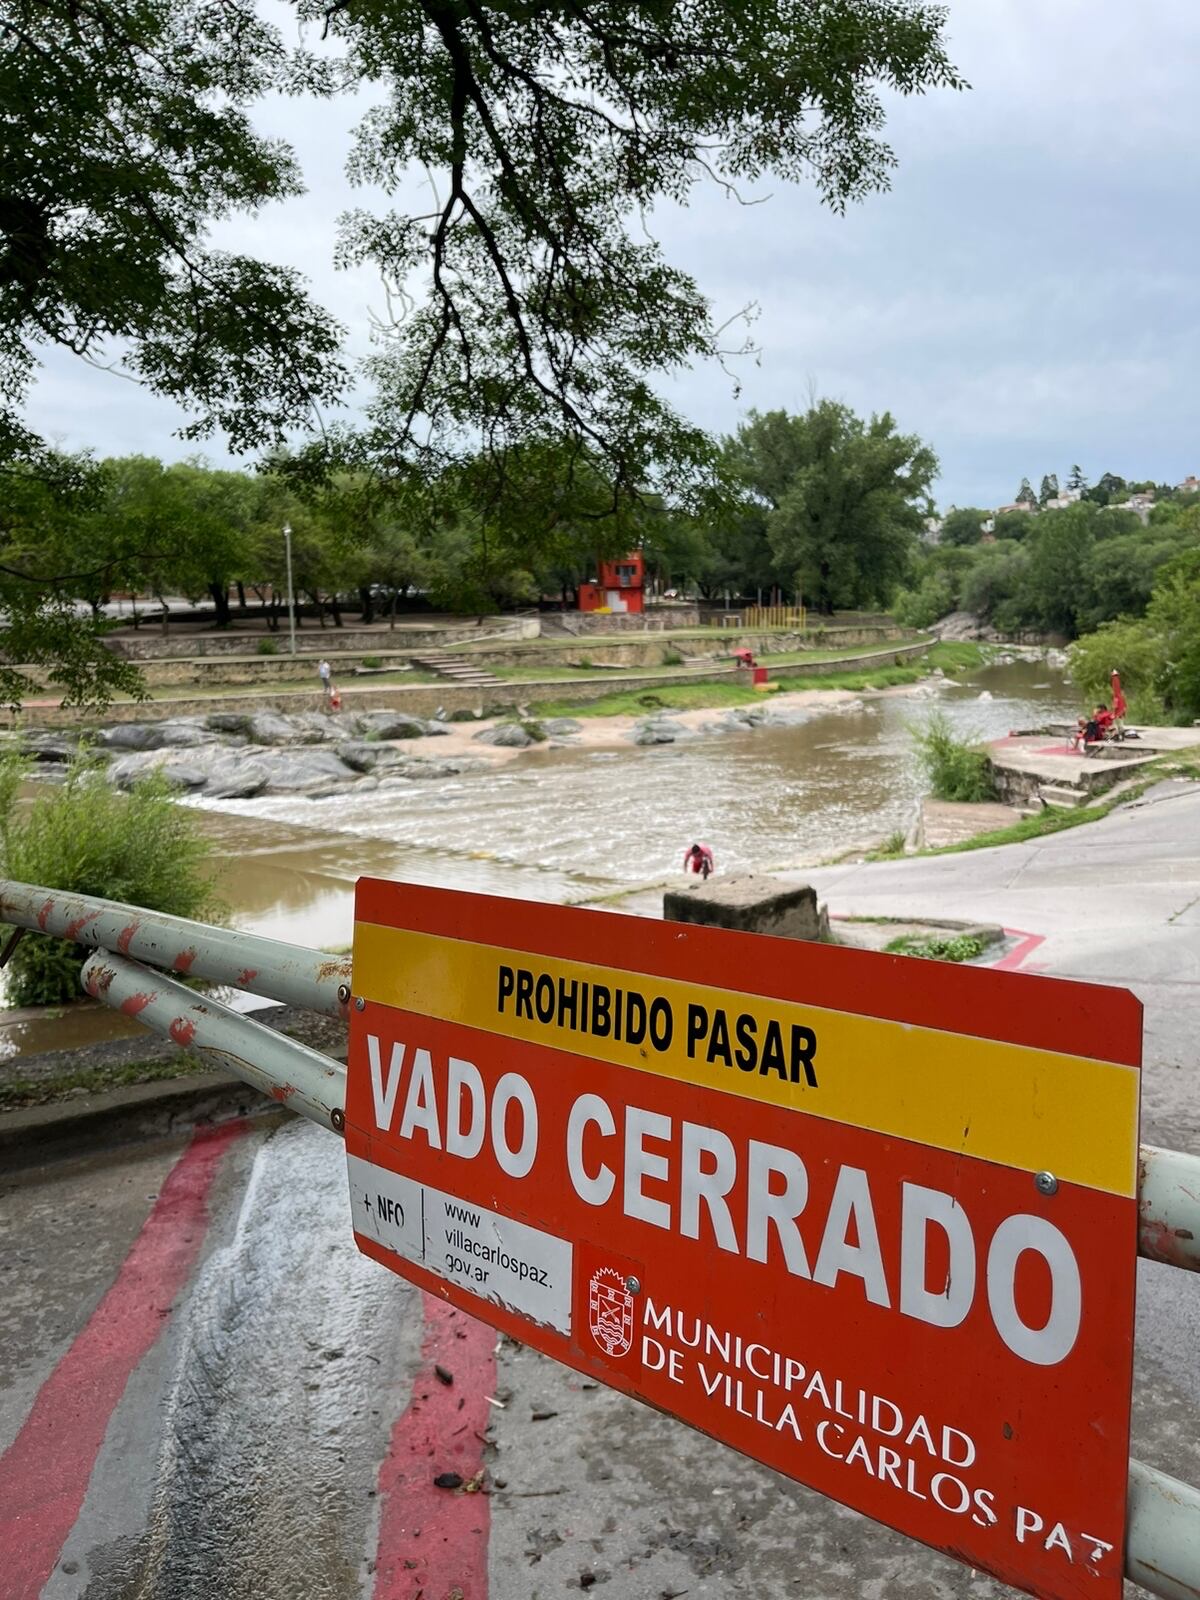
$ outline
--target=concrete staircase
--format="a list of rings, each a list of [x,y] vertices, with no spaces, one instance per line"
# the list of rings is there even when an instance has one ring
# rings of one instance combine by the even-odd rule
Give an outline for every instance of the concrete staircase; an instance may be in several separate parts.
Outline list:
[[[410,658],[415,665],[461,686],[484,688],[500,688],[505,686],[502,681],[474,663],[467,656],[439,653]]]

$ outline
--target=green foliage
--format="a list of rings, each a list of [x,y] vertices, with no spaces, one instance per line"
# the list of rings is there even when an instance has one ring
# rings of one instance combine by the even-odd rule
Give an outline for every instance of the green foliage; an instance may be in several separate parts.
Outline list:
[[[1028,478],[1023,478],[1017,493],[1014,498],[1014,504],[1027,504],[1031,506],[1036,505],[1037,501]]]
[[[907,835],[903,830],[897,830],[885,838],[880,845],[876,854],[881,857],[895,857],[905,854]]]
[[[256,646],[256,651],[259,656],[274,656],[278,654],[278,644],[272,639],[260,639]]]
[[[1057,498],[1059,494],[1059,485],[1057,475],[1052,473],[1042,477],[1038,500],[1039,505],[1044,507],[1050,498]]]
[[[939,537],[940,545],[971,546],[978,544],[982,535],[982,524],[991,518],[990,512],[977,506],[951,509],[944,518]]]
[[[839,402],[821,401],[800,417],[778,411],[751,415],[726,448],[727,467],[746,490],[745,520],[763,530],[777,572],[816,611],[831,614],[835,607],[853,607],[885,601],[906,573],[917,542],[938,460],[916,436],[901,436],[887,412],[864,421]]]
[[[927,575],[915,590],[901,590],[892,607],[894,618],[901,626],[919,629],[927,628],[953,610],[955,598],[952,582],[947,574],[934,572]]]
[[[382,658],[376,655],[367,655],[362,658],[362,666],[371,670],[375,670],[382,667]]]
[[[958,739],[943,712],[933,712],[923,727],[910,728],[923,770],[936,799],[954,802],[979,802],[995,799],[995,790],[990,765],[986,752],[978,746]]]
[[[1075,642],[1070,653],[1072,673],[1089,701],[1108,699],[1110,671],[1118,669],[1129,704],[1131,720],[1153,722],[1169,720],[1187,724],[1200,715],[1200,547],[1181,552],[1160,568],[1145,618],[1110,622]]]
[[[38,794],[27,807],[18,805],[18,789],[28,767],[13,757],[0,764],[0,851],[7,876],[38,885],[102,897],[186,917],[212,917],[218,909],[207,865],[211,850],[192,813],[173,804],[171,787],[159,775],[150,775],[126,795],[113,790],[86,756],[72,762],[62,787]],[[82,958],[68,942],[28,933],[15,950],[8,967],[10,1001],[16,1005],[55,1004],[79,998]]]
[[[985,942],[976,935],[944,934],[914,935],[910,934],[900,936],[885,945],[885,953],[957,962],[970,961],[978,957],[986,947]]]
[[[680,652],[674,648],[668,647],[663,650],[662,657],[662,664],[668,666],[678,666],[683,664],[684,658]]]

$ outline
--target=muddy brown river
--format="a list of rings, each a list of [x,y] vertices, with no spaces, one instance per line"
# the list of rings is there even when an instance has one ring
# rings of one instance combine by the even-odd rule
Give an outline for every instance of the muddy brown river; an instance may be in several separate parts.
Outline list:
[[[353,882],[365,874],[539,900],[582,902],[677,873],[687,844],[698,837],[712,846],[719,871],[802,866],[907,829],[924,788],[909,729],[940,706],[960,733],[987,738],[1048,718],[1075,714],[1075,695],[1061,673],[1036,660],[981,668],[964,678],[813,709],[799,725],[718,733],[650,748],[533,750],[498,768],[389,789],[315,800],[296,795],[202,803],[205,826],[226,863],[219,888],[234,926],[299,943],[335,949],[351,942]],[[4,1020],[0,1012],[0,1055],[57,1047],[127,1030],[125,1019],[84,1013],[54,1019]]]

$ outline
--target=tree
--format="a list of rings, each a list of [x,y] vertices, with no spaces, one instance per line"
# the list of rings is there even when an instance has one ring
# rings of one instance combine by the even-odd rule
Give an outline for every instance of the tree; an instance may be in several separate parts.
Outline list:
[[[1014,504],[1027,504],[1034,507],[1037,503],[1029,478],[1022,478],[1019,489],[1015,497]]]
[[[1067,489],[1074,491],[1084,491],[1087,487],[1087,478],[1077,463],[1071,467],[1067,482]]]
[[[827,400],[815,404],[803,416],[752,413],[733,441],[731,455],[751,502],[765,509],[767,534],[777,571],[819,612],[885,600],[905,573],[920,532],[938,460],[916,436],[899,435],[888,412],[864,422],[841,403]]]
[[[1106,472],[1101,477],[1095,486],[1084,491],[1083,498],[1099,506],[1106,506],[1127,492],[1127,482],[1120,476]]]
[[[982,534],[982,525],[992,517],[989,511],[976,507],[954,508],[944,517],[940,534],[940,543],[944,545],[967,546],[978,544]]]
[[[254,131],[249,108],[268,92],[342,94],[372,103],[357,130],[349,178],[395,192],[407,172],[428,177],[435,201],[425,216],[355,210],[345,218],[338,261],[378,267],[397,313],[368,369],[376,391],[367,430],[328,428],[289,464],[296,475],[323,477],[333,468],[368,467],[389,480],[430,480],[473,461],[477,513],[489,517],[503,500],[512,518],[527,484],[510,473],[517,452],[534,441],[549,445],[539,464],[565,482],[579,456],[604,457],[612,513],[654,487],[701,488],[712,476],[711,444],[662,400],[658,377],[722,352],[723,338],[698,287],[642,231],[658,200],[681,202],[706,175],[723,185],[808,176],[836,210],[886,185],[894,156],[879,134],[887,96],[962,85],[944,50],[945,7],[923,1],[733,0],[723,6],[599,0],[397,0],[388,6],[296,0],[296,16],[331,42],[323,57],[288,42],[251,0],[46,0],[0,0],[0,151],[5,177],[0,213],[0,468],[18,459],[39,468],[45,451],[19,415],[39,344],[53,342],[94,363],[120,358],[129,375],[190,411],[189,437],[224,430],[237,450],[277,445],[347,389],[338,328],[291,273],[257,258],[212,250],[205,233],[214,218],[256,210],[297,190],[302,180],[290,151]],[[544,531],[531,517],[525,538],[534,544]]]
[[[1042,477],[1038,502],[1039,506],[1044,508],[1049,499],[1059,497],[1059,487],[1057,475],[1052,473]]]

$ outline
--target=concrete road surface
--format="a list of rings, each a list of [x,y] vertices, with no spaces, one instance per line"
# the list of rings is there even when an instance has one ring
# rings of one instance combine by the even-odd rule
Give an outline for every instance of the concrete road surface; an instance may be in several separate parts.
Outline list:
[[[662,1416],[588,1382],[419,1293],[357,1254],[351,1242],[343,1156],[337,1139],[300,1121],[275,1121],[112,1154],[38,1173],[0,1193],[0,1594],[7,1600],[349,1600],[564,1600],[591,1588],[605,1600],[792,1600],[997,1600],[1009,1590],[801,1488]],[[1035,968],[1133,984],[1147,1005],[1149,1136],[1197,1148],[1196,1048],[1200,967],[1200,796],[1168,791],[1138,811],[1028,847],[816,874],[835,911],[990,917],[1024,933],[1013,957]],[[1200,1277],[1141,1263],[1134,1452],[1177,1476],[1200,1483]],[[453,1491],[432,1485],[446,1471],[463,1480]]]

